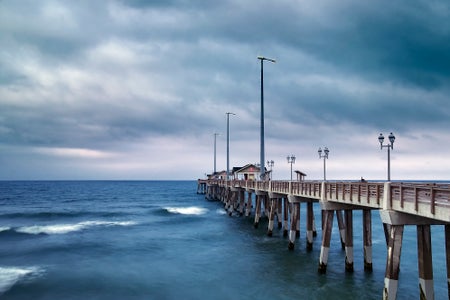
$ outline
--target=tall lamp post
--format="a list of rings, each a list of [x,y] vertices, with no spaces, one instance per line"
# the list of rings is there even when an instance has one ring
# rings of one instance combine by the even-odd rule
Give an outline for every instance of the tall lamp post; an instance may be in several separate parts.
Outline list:
[[[272,169],[274,165],[274,161],[272,160],[269,161],[268,159],[267,164],[267,165],[270,169],[270,178],[272,178]]]
[[[380,143],[380,149],[387,148],[388,158],[388,164],[387,177],[389,182],[391,180],[390,175],[390,149],[393,149],[393,144],[395,140],[395,137],[392,132],[391,132],[388,138],[390,142],[389,144],[383,145],[384,137],[382,133],[381,132],[378,138],[378,139]]]
[[[214,169],[213,173],[215,176],[216,170],[216,139],[218,134],[219,136],[219,133],[214,133]]]
[[[320,148],[318,149],[319,159],[322,158],[323,158],[323,177],[325,182],[326,180],[326,159],[328,159],[329,150],[326,146],[322,152],[322,149]],[[322,153],[323,151],[323,155]]]
[[[290,163],[291,167],[291,181],[293,180],[292,165],[293,164],[295,164],[296,157],[292,154],[289,156],[288,154],[287,158],[287,162]]]
[[[226,180],[229,180],[229,174],[230,176],[229,167],[229,141],[230,143],[229,134],[229,117],[231,113],[231,115],[235,115],[234,113],[228,112],[226,113],[227,117],[227,171]]]
[[[261,68],[261,101],[260,134],[260,164],[261,168],[260,173],[260,179],[264,181],[265,173],[264,163],[265,159],[264,138],[264,98],[263,77],[263,62],[266,60],[273,63],[277,62],[273,59],[268,58],[261,56],[256,57],[260,60]]]

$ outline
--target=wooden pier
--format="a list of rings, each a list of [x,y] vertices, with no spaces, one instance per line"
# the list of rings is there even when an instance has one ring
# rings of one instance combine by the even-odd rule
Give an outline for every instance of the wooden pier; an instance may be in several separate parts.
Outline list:
[[[364,269],[368,271],[372,270],[372,210],[378,210],[383,224],[387,248],[387,254],[383,295],[383,299],[396,299],[397,293],[403,232],[405,224],[417,226],[418,261],[419,271],[419,291],[420,299],[434,299],[431,241],[431,225],[440,225],[445,227],[445,235],[448,295],[450,300],[450,185],[433,183],[373,182],[281,181],[226,180],[199,180],[197,193],[204,193],[207,199],[222,201],[230,215],[235,211],[247,217],[251,215],[253,194],[255,195],[254,226],[258,228],[262,206],[269,220],[268,224],[267,235],[271,237],[276,217],[284,236],[289,236],[288,249],[295,249],[295,239],[299,236],[300,204],[307,203],[307,223],[306,228],[307,248],[312,249],[312,240],[316,230],[312,203],[319,202],[322,213],[322,242],[318,269],[319,273],[326,273],[334,215],[337,215],[342,246],[345,251],[345,270],[353,273],[353,210],[362,210],[363,216]]]

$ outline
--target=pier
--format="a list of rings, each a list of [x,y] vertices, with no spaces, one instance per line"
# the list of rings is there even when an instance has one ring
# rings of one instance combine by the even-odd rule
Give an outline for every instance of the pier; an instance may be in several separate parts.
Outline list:
[[[279,228],[283,230],[283,236],[288,236],[288,249],[294,249],[296,237],[299,237],[300,211],[301,202],[306,204],[306,229],[307,249],[313,249],[313,237],[316,233],[316,225],[313,212],[313,203],[319,203],[321,208],[322,222],[322,241],[318,269],[319,273],[326,274],[334,215],[337,215],[342,247],[345,251],[345,270],[353,273],[353,210],[362,210],[363,220],[364,271],[372,271],[372,210],[378,210],[383,225],[387,250],[386,264],[383,294],[383,299],[396,299],[397,295],[402,242],[404,226],[416,226],[417,230],[419,286],[418,292],[421,299],[434,299],[434,290],[431,243],[431,226],[445,226],[445,240],[448,296],[450,300],[450,185],[437,183],[379,182],[286,181],[222,180],[198,180],[197,193],[205,194],[206,199],[222,201],[229,215],[236,213],[250,218],[254,207],[254,226],[258,228],[262,209],[268,218],[267,236],[272,236],[276,218]]]

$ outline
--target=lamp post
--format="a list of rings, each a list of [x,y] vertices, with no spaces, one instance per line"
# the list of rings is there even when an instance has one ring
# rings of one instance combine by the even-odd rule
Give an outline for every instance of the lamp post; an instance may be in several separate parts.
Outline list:
[[[290,163],[291,167],[291,181],[293,180],[292,165],[293,164],[295,164],[296,157],[292,154],[289,156],[288,154],[287,158],[287,162]]]
[[[378,139],[380,143],[380,149],[387,148],[388,152],[388,164],[387,177],[389,182],[391,180],[390,175],[390,149],[393,149],[393,144],[395,140],[395,137],[392,132],[391,132],[388,138],[390,142],[389,144],[383,145],[384,137],[382,133],[381,132],[378,138]]]
[[[274,161],[272,160],[269,161],[268,159],[267,164],[270,169],[270,180],[272,177],[272,169],[274,165]]]
[[[231,115],[235,115],[234,113],[228,112],[226,113],[227,117],[227,173],[226,180],[229,180],[229,174],[230,176],[229,167],[229,141],[230,143],[229,134],[229,117],[231,113]]]
[[[326,180],[326,159],[328,159],[329,150],[326,146],[323,151],[322,150],[321,148],[318,149],[319,159],[322,158],[323,158],[323,177],[325,182]],[[322,155],[322,151],[324,154]]]
[[[260,60],[261,68],[261,102],[260,133],[260,164],[261,168],[260,173],[260,179],[263,180],[265,175],[265,171],[264,164],[265,159],[264,138],[264,99],[263,78],[263,64],[264,60],[274,63],[277,62],[273,59],[268,58],[261,56],[256,57]]]
[[[219,136],[219,133],[214,133],[214,170],[213,174],[215,175],[216,171],[216,139],[218,134]]]

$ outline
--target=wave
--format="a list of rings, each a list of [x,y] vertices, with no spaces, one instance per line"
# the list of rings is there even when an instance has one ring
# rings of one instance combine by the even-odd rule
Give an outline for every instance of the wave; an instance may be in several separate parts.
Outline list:
[[[4,226],[0,226],[0,232],[7,231],[8,231],[12,228]]]
[[[40,274],[44,271],[37,267],[20,268],[18,267],[0,267],[0,295],[7,291],[15,284],[21,280],[27,277]]]
[[[41,234],[49,234],[47,235],[56,234],[65,234],[71,232],[80,231],[86,229],[90,227],[101,226],[130,226],[138,224],[133,221],[122,221],[118,222],[110,221],[85,221],[73,224],[62,224],[42,225],[38,225],[19,227],[15,229],[16,232],[36,235]]]
[[[84,211],[76,211],[68,212],[56,211],[54,212],[41,212],[19,213],[12,213],[0,214],[0,218],[6,218],[10,219],[23,218],[45,219],[54,218],[75,218],[85,216],[92,216],[109,217],[122,216],[127,213],[121,212],[97,211],[98,212]]]
[[[216,213],[220,215],[224,215],[228,213],[227,212],[225,209],[221,208],[217,209],[216,208]]]
[[[193,206],[189,206],[191,207],[164,207],[165,210],[170,213],[188,215],[201,215],[205,214],[208,210],[205,208]]]

